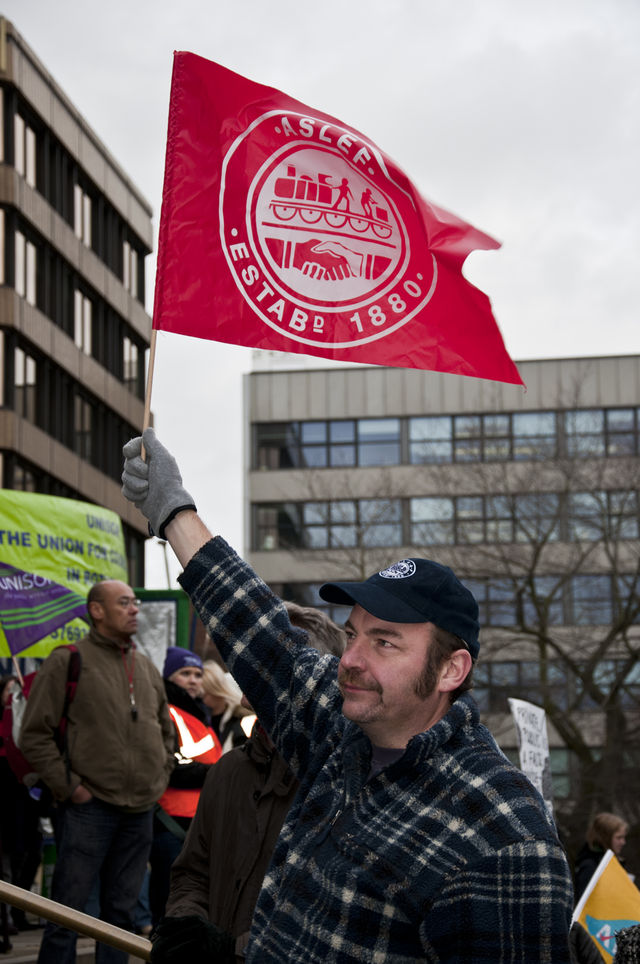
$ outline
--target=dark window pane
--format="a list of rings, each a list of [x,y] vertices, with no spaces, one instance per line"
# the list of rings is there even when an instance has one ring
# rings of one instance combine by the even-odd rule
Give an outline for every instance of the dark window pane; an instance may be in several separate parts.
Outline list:
[[[470,438],[479,439],[481,434],[481,421],[480,416],[465,416],[456,416],[454,419],[454,434],[456,438]]]
[[[484,444],[484,457],[486,461],[503,461],[510,459],[511,445],[509,439],[485,439]]]
[[[607,454],[611,456],[617,456],[634,455],[636,452],[636,436],[633,434],[614,434],[609,436],[607,443]]]
[[[543,437],[519,438],[514,436],[513,447],[513,458],[516,460],[529,460],[538,461],[553,458],[556,453],[556,444],[555,439]]]
[[[350,525],[333,525],[330,530],[331,538],[331,546],[334,548],[352,548],[358,546],[358,531],[357,527]]]
[[[480,461],[481,457],[481,444],[480,440],[468,440],[454,441],[455,460],[459,462],[471,462]]]
[[[483,501],[482,497],[459,497],[456,502],[456,505],[458,518],[470,519],[472,518],[481,519],[483,515]]]
[[[325,467],[327,463],[327,455],[326,448],[323,446],[314,447],[308,446],[303,446],[301,450],[302,464],[303,467]]]
[[[382,524],[374,524],[366,527],[363,532],[363,545],[368,547],[379,546],[399,546],[402,542],[402,526],[390,524],[386,525]]]
[[[518,684],[518,662],[502,662],[498,661],[491,664],[491,670],[492,682],[494,686],[504,687],[508,686],[512,687]]]
[[[433,520],[452,519],[454,514],[453,500],[449,498],[427,497],[418,497],[411,499],[411,517],[413,521]]]
[[[573,605],[573,621],[578,625],[606,625],[612,621],[612,606],[610,577],[606,575],[585,575],[574,577],[572,581]]]
[[[448,416],[441,417],[431,417],[409,418],[409,437],[411,441],[449,440],[452,434],[451,418]]]
[[[400,463],[400,448],[399,443],[393,443],[389,444],[381,443],[367,443],[358,445],[358,464],[364,466],[395,465]]]
[[[336,443],[351,442],[355,440],[355,422],[352,420],[339,420],[329,422],[329,437],[331,443]]]
[[[395,521],[401,519],[401,505],[400,500],[368,499],[363,499],[359,501],[361,521],[367,523],[386,521]]]
[[[634,408],[627,409],[611,409],[606,411],[606,416],[607,428],[611,431],[634,431]]]
[[[452,461],[452,443],[448,441],[434,441],[432,442],[410,443],[410,459],[412,464],[447,463]]]
[[[576,410],[565,413],[565,425],[567,433],[572,434],[597,434],[602,432],[604,427],[604,411],[597,409],[589,410]]]
[[[528,413],[517,413],[513,415],[513,436],[530,437],[534,438],[538,437],[555,435],[555,413],[549,412],[532,412]]]
[[[449,523],[422,523],[414,524],[411,528],[411,541],[418,546],[439,545],[452,545],[454,542],[454,535],[453,522]]]
[[[356,503],[352,500],[342,500],[330,503],[330,516],[332,523],[352,523],[356,521]]]
[[[484,527],[482,521],[459,521],[457,528],[457,540],[459,544],[474,543],[476,544],[484,542]]]
[[[394,440],[399,438],[400,428],[400,423],[399,419],[393,418],[385,418],[383,419],[360,419],[358,422],[358,438],[360,442]]]
[[[584,458],[600,456],[604,455],[605,449],[605,441],[603,436],[593,435],[577,435],[567,437],[567,452],[570,457],[580,457]]]
[[[330,463],[332,467],[347,466],[353,466],[356,462],[355,445],[340,445],[338,446],[331,446],[330,451]]]
[[[326,422],[322,421],[312,422],[304,422],[300,423],[301,441],[306,444],[326,442],[327,436],[327,429]]]
[[[328,528],[325,526],[318,526],[305,529],[305,547],[314,549],[325,548],[328,546]]]
[[[328,514],[328,504],[325,502],[308,502],[303,504],[302,510],[303,514],[303,521],[305,525],[323,524],[327,522]]]
[[[489,436],[508,436],[510,432],[510,418],[508,415],[492,414],[483,416],[483,427],[485,438]]]

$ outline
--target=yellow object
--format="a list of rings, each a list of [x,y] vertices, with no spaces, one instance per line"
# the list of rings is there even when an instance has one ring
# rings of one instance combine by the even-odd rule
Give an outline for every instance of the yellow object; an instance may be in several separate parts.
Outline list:
[[[612,962],[616,951],[615,934],[621,929],[640,923],[640,892],[621,865],[612,851],[608,850],[602,859],[574,911],[573,920],[579,921],[593,939],[605,962]]]

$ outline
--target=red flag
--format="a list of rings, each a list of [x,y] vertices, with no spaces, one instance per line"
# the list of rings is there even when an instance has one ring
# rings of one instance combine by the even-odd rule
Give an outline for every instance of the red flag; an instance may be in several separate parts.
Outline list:
[[[191,53],[177,52],[174,57],[154,310],[154,328],[239,345],[307,354],[354,362],[445,371],[521,384],[521,379],[504,346],[487,297],[462,277],[462,264],[471,250],[499,248],[497,241],[421,197],[401,169],[366,137],[338,120]]]

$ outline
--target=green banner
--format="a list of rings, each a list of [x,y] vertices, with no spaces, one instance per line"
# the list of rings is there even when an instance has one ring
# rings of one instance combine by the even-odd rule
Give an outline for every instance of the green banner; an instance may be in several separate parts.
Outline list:
[[[100,506],[69,499],[2,489],[0,493],[0,563],[49,579],[85,597],[93,584],[104,579],[118,579],[128,582],[127,564],[121,522],[117,514]],[[44,657],[57,645],[74,642],[87,633],[87,624],[77,617],[21,652],[21,656]],[[0,591],[16,590],[15,582],[10,575],[0,575]],[[11,654],[4,632],[0,625],[0,656],[7,657]]]

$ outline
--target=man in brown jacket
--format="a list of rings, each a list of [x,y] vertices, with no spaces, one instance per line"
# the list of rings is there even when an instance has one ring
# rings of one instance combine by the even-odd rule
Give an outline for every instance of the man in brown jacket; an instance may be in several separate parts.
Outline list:
[[[90,633],[77,643],[82,661],[77,689],[67,713],[66,750],[62,753],[56,742],[56,729],[62,716],[70,652],[64,647],[53,651],[38,672],[30,693],[22,727],[20,748],[50,790],[57,804],[56,817],[57,860],[52,885],[53,899],[82,911],[96,881],[100,881],[101,918],[113,924],[132,930],[133,913],[146,868],[150,848],[153,806],[164,790],[174,763],[174,737],[161,676],[151,662],[135,649],[131,636],[136,632],[139,604],[128,584],[111,579],[97,584],[89,591],[87,606],[91,624]],[[75,964],[76,933],[50,922],[45,929],[38,958],[39,964]],[[127,964],[127,953],[98,943],[96,951],[97,964]]]

